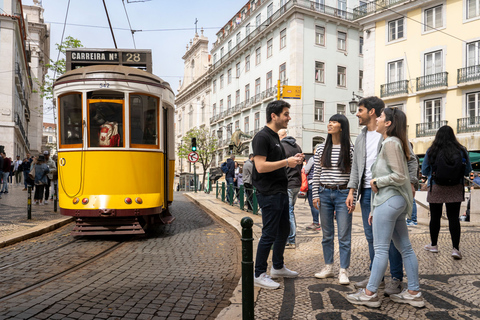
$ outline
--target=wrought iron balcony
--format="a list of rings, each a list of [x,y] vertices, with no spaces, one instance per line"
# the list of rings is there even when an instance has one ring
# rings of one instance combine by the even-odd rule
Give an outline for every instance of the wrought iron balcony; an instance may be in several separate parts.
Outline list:
[[[400,80],[402,81],[393,82],[382,85],[381,86],[381,97],[387,97],[396,95],[401,94],[408,94],[408,80]]]
[[[26,145],[28,149],[30,149],[30,145],[28,139],[26,131],[24,129],[21,117],[20,116],[18,113],[15,113],[15,124],[18,128],[21,133]]]
[[[458,69],[457,72],[457,82],[458,84],[463,83],[480,80],[480,65],[475,65],[477,66],[472,66]]]
[[[442,73],[438,73],[424,76],[416,78],[416,90],[419,91],[435,88],[448,86],[448,72],[440,72]]]
[[[457,133],[461,133],[476,132],[480,131],[480,116],[475,116],[477,117],[473,117],[461,118],[457,119]]]
[[[358,19],[370,14],[382,11],[395,5],[410,1],[411,0],[376,0],[362,5],[353,9],[353,20]]]
[[[445,125],[447,125],[448,121],[444,120],[440,121],[438,121],[423,123],[416,124],[416,137],[436,136],[435,135],[439,128]]]

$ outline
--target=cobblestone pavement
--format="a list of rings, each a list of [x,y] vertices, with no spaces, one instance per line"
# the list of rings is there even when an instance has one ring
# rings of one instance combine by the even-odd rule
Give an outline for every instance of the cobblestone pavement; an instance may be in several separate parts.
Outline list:
[[[192,203],[186,200],[180,193],[176,193],[171,212],[176,218],[174,224],[160,227],[148,236],[138,237],[124,243],[113,252],[73,273],[16,297],[0,302],[0,319],[214,319],[223,308],[230,304],[229,299],[240,278],[239,240],[232,231],[216,222]],[[42,275],[44,271],[33,266],[33,262],[27,262],[9,270],[1,267],[42,252],[47,248],[65,246],[48,255],[43,255],[37,264],[44,265],[46,270],[64,269],[69,262],[87,254],[91,254],[90,250],[100,250],[114,240],[98,238],[68,243],[75,239],[68,235],[70,225],[49,234],[5,248],[0,249],[0,273],[0,297],[5,290],[12,290],[14,277],[18,283],[22,274]],[[63,248],[70,248],[71,252],[63,252]]]

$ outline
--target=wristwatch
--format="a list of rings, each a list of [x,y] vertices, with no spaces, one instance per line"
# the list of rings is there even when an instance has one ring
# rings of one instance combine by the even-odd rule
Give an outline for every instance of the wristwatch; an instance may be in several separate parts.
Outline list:
[[[373,184],[376,185],[374,186],[378,188],[377,183],[377,181],[375,180],[373,180]]]

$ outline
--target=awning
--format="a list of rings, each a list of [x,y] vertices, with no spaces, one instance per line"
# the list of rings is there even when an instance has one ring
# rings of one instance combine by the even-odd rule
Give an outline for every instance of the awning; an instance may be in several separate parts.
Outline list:
[[[472,164],[476,163],[480,163],[480,152],[469,152],[469,155],[470,161]],[[424,157],[419,157],[420,164],[424,163],[423,162]]]

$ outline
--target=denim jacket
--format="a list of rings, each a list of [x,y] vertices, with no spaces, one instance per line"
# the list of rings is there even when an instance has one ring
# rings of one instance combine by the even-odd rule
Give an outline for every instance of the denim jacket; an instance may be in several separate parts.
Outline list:
[[[47,164],[43,163],[41,164],[36,164],[35,167],[35,182],[34,180],[35,185],[47,184],[48,182],[47,178],[47,174],[50,170]]]

